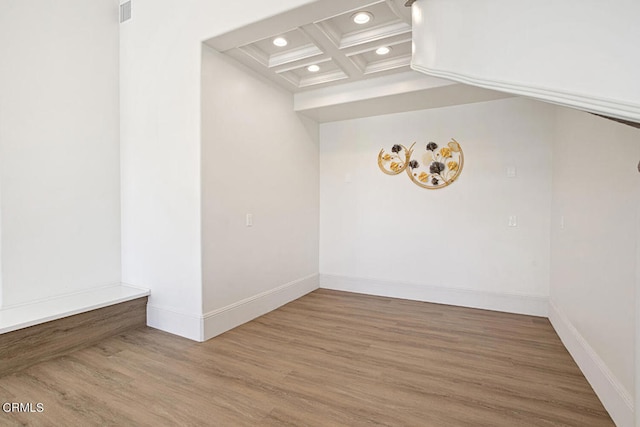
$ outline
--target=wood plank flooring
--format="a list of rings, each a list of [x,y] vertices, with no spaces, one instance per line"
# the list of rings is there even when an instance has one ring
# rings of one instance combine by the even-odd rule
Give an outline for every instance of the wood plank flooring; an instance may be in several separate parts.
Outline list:
[[[111,425],[116,426],[365,426],[378,425],[407,426],[599,426],[613,426],[612,421],[546,319],[410,301],[318,290],[273,312],[202,344],[148,328],[133,330],[65,356],[35,365],[21,372],[0,378],[0,402],[31,402],[45,405],[42,413],[0,413],[0,425],[67,426]]]
[[[0,335],[0,376],[20,370],[39,362],[66,354],[88,346],[119,333],[146,325],[146,312],[147,296],[136,299],[47,322],[26,328],[6,333]]]

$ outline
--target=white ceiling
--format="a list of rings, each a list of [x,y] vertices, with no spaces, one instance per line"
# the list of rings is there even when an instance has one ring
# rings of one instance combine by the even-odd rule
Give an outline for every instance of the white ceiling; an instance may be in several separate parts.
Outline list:
[[[234,58],[264,76],[294,93],[310,89],[315,89],[339,83],[345,83],[409,70],[411,58],[411,9],[404,7],[405,0],[349,1],[324,0],[284,13],[213,38],[204,42],[209,46]],[[371,21],[363,25],[353,23],[352,16],[359,11],[366,11],[372,15]],[[277,37],[285,37],[289,43],[284,47],[276,47],[272,41]],[[381,46],[391,47],[389,54],[382,56],[374,52]],[[308,65],[317,64],[321,69],[315,73],[307,70]]]
[[[504,93],[479,88],[425,75],[410,69],[412,46],[411,9],[404,6],[405,0],[317,0],[297,8],[204,41],[206,45],[233,58],[293,94],[294,110],[320,122],[324,122],[486,101],[512,96]],[[369,12],[374,18],[365,25],[356,25],[351,16],[360,11]],[[288,41],[287,47],[276,47],[272,41],[277,37],[285,37]],[[375,50],[382,46],[391,47],[391,52],[384,56],[376,55]],[[311,64],[319,65],[320,71],[313,73],[306,69]]]

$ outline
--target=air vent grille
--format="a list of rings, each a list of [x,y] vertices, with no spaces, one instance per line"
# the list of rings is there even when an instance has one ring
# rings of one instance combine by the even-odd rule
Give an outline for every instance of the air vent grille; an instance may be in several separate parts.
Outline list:
[[[131,19],[131,0],[128,1],[120,5],[120,23],[122,23]]]

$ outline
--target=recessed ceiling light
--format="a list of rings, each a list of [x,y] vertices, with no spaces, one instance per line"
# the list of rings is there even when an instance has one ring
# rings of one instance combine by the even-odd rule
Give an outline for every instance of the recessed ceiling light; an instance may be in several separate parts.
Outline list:
[[[375,53],[378,55],[386,55],[390,53],[391,49],[392,48],[385,46],[383,46],[376,49]]]
[[[308,65],[307,70],[310,72],[314,73],[319,71],[320,69],[320,67],[318,65],[314,64],[309,66]]]
[[[288,41],[283,37],[278,37],[273,40],[273,44],[278,47],[283,47],[287,45],[288,43]]]
[[[352,17],[353,22],[359,25],[361,25],[365,24],[369,22],[373,19],[373,15],[369,12],[357,12],[359,13],[355,13]]]

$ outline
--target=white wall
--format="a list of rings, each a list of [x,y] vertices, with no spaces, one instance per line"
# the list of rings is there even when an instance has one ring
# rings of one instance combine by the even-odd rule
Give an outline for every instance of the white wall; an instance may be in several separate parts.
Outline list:
[[[614,387],[621,387],[619,394],[631,404],[634,391],[635,298],[638,234],[638,174],[637,165],[640,158],[640,130],[574,110],[558,108],[556,143],[554,147],[551,274],[551,301],[555,308],[574,329],[578,337],[595,353],[594,360],[601,360],[608,370]],[[618,425],[633,425],[631,410],[613,408],[614,402],[608,394],[606,382],[602,387],[593,386]],[[590,376],[590,364],[588,359],[581,367],[592,383],[598,379]]]
[[[309,2],[305,0],[223,2],[204,0],[181,2],[166,0],[133,0],[131,20],[121,25],[120,41],[121,117],[122,219],[122,265],[124,282],[150,288],[149,323],[156,327],[199,340],[203,309],[202,288],[200,194],[200,102],[201,42],[216,35]]]
[[[355,291],[545,315],[549,270],[549,213],[551,198],[551,146],[554,124],[554,107],[533,101],[517,98],[505,100],[321,124],[320,167],[320,269],[322,286]],[[404,173],[398,176],[387,176],[377,168],[377,154],[382,147],[388,151],[396,143],[408,145],[417,140],[417,152],[423,152],[427,142],[446,143],[453,137],[461,144],[465,154],[465,167],[457,182],[446,188],[434,191],[422,189],[413,184]],[[517,167],[517,178],[507,178],[505,169],[510,166]],[[517,215],[518,227],[507,227],[509,215]]]
[[[1,225],[3,305],[7,306],[120,282],[120,234],[118,116],[118,3],[113,0],[31,0],[4,0],[0,5],[0,187],[2,216]]]
[[[413,36],[415,52],[412,62],[414,68],[436,76],[517,94],[522,94],[640,122],[640,86],[636,79],[640,72],[640,57],[637,53],[637,42],[640,38],[640,3],[636,0],[609,0],[604,8],[599,0],[539,0],[534,2],[505,0],[418,0],[413,6]]]
[[[640,427],[640,398],[640,184],[636,188],[636,205],[637,209],[636,226],[637,235],[636,240],[636,267],[635,290],[635,302],[636,300],[635,311],[636,318],[635,327],[635,362],[634,366],[635,370],[635,384],[634,395],[635,399],[634,404],[635,412],[635,425]]]
[[[205,314],[222,309],[289,284],[292,289],[303,287],[293,294],[294,299],[317,287],[318,257],[319,174],[318,169],[318,124],[293,112],[293,96],[210,48],[203,46],[202,77],[202,245],[204,308]],[[253,214],[253,226],[246,227],[246,213]],[[242,320],[247,321],[261,313],[248,314]],[[205,331],[206,339],[213,334]],[[281,304],[293,298],[284,298]]]
[[[634,394],[635,400],[634,404],[635,412],[635,425],[640,427],[640,398],[640,186],[636,186],[636,201],[637,211],[636,228],[637,232],[636,243],[636,267],[635,290],[635,302],[636,300],[635,311],[636,318],[635,327],[635,362],[634,366],[635,370],[635,387]]]

